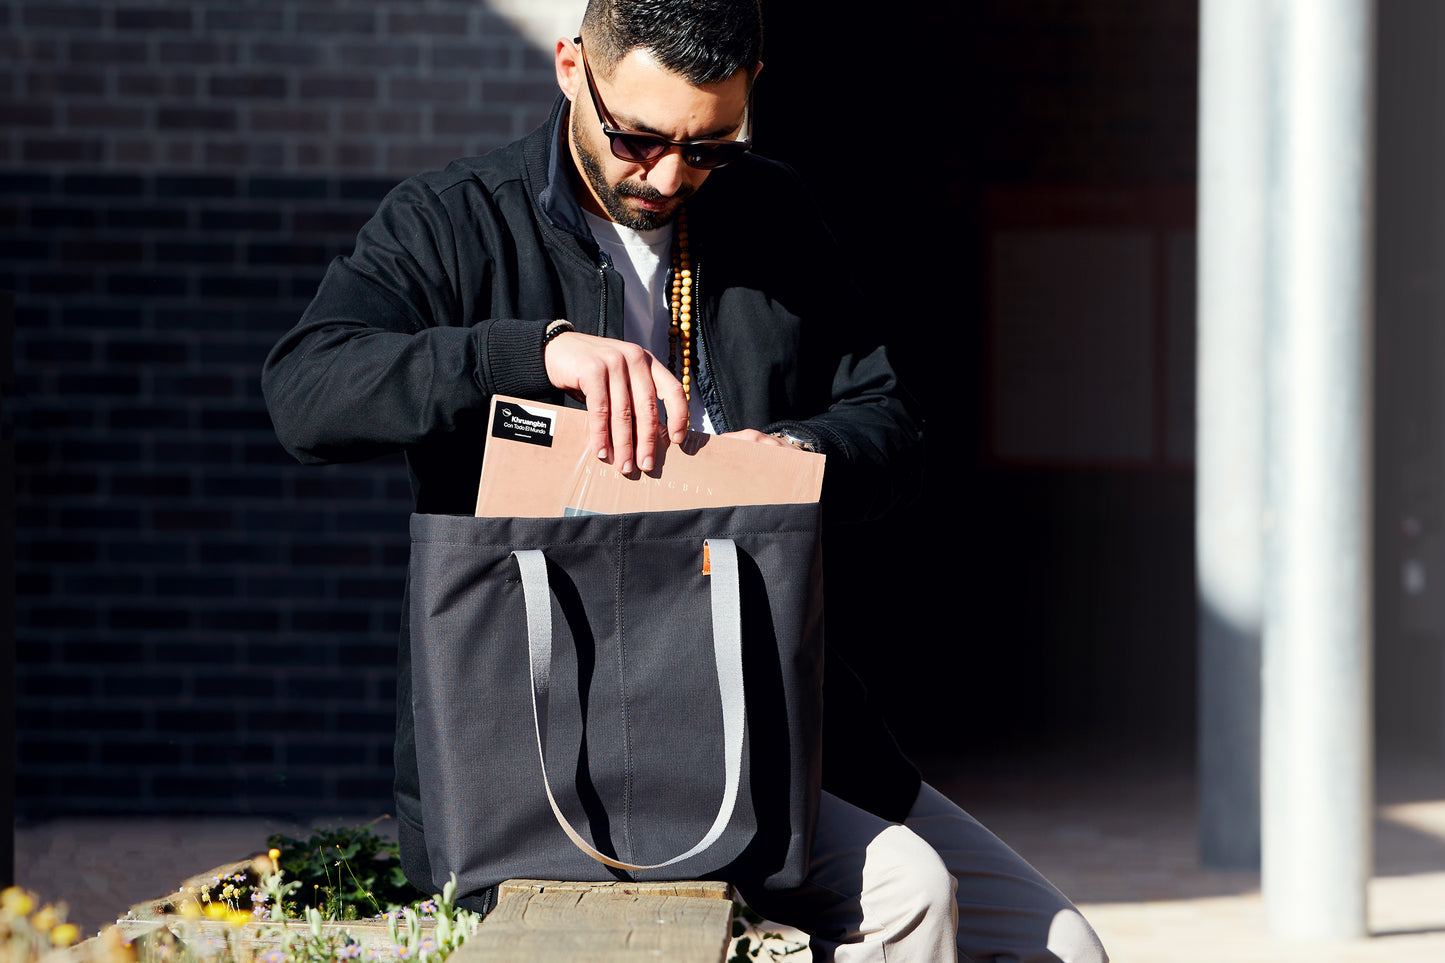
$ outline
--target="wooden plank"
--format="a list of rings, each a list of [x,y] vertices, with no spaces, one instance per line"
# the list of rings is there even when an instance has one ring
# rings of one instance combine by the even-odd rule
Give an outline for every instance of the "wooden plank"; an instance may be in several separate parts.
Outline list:
[[[266,950],[284,948],[293,936],[311,934],[310,925],[306,920],[260,921],[235,924],[222,920],[173,916],[162,920],[140,920],[122,919],[110,927],[127,942],[167,928],[180,944],[191,949],[198,959],[206,957],[205,946],[223,946],[229,943],[247,950],[245,954],[237,953],[237,959],[258,958]],[[375,951],[382,958],[389,958],[393,947],[388,923],[376,920],[327,921],[324,925],[326,933],[347,932],[365,951]],[[434,920],[426,920],[422,929],[423,935],[430,935],[435,926]]]
[[[732,913],[731,890],[724,884],[666,883],[564,883],[528,880],[503,883],[498,904],[472,938],[451,957],[451,963],[519,963],[545,960],[560,963],[626,963],[630,961],[663,959],[680,963],[722,963],[730,942]],[[676,895],[676,890],[703,892],[708,895]]]
[[[515,893],[528,892],[608,892],[623,895],[681,896],[732,900],[734,895],[730,884],[722,881],[671,881],[641,882],[627,881],[583,882],[529,879],[509,879],[498,885],[498,899]]]

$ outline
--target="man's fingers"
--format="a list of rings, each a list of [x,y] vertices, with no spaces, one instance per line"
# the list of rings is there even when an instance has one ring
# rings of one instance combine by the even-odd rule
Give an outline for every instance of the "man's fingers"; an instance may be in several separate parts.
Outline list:
[[[598,365],[595,370],[579,379],[577,391],[586,405],[588,414],[588,441],[590,449],[596,452],[598,458],[606,462],[610,456],[611,399],[607,389],[606,366]]]
[[[630,474],[634,469],[633,400],[625,363],[608,364],[608,390],[611,402],[610,418],[613,464],[624,474]]]
[[[656,376],[659,370],[665,374],[666,370],[651,354],[644,352],[637,357],[630,359],[629,372],[636,437],[636,453],[638,465],[643,472],[652,471],[659,436],[660,414],[657,397],[660,388]]]
[[[644,397],[634,392],[634,423],[636,431],[636,452],[637,464],[642,472],[651,472],[655,465],[655,457],[659,439],[659,423],[657,399],[650,392]]]
[[[674,444],[680,444],[685,440],[690,418],[689,406],[681,383],[661,362],[654,358],[652,366],[651,376],[666,415],[668,435]]]

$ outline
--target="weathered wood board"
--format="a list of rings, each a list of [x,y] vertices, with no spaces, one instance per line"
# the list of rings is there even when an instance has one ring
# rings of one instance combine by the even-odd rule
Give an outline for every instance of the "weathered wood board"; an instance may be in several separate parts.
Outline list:
[[[449,959],[449,963],[532,963],[541,960],[558,963],[625,963],[643,960],[666,960],[678,963],[722,963],[730,941],[732,912],[731,890],[725,883],[564,883],[516,879],[501,885],[498,904],[471,939]]]

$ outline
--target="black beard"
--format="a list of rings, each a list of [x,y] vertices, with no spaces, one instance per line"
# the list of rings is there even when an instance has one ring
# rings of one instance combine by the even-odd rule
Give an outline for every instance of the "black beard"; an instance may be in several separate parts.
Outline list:
[[[624,205],[623,197],[632,197],[645,200],[666,200],[665,196],[649,186],[630,184],[624,181],[615,186],[609,185],[597,156],[587,148],[574,126],[572,136],[584,174],[607,214],[614,222],[634,230],[645,231],[663,227],[672,221],[684,200],[694,189],[683,183],[671,198],[679,202],[666,211],[635,210]]]

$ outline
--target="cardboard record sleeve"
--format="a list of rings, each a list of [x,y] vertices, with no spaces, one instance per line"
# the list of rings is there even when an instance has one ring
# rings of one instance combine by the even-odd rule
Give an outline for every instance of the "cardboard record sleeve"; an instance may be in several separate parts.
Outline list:
[[[820,454],[690,430],[682,444],[660,443],[652,472],[624,474],[599,459],[587,447],[587,414],[584,410],[496,395],[492,401],[475,513],[477,517],[552,517],[586,514],[615,514],[746,505],[818,502],[826,457]]]

